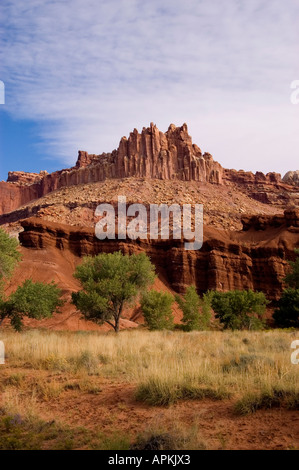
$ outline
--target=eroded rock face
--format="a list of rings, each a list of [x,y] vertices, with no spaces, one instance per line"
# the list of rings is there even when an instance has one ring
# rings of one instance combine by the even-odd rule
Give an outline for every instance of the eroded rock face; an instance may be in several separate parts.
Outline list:
[[[42,171],[39,173],[30,173],[19,171],[8,172],[8,177],[7,182],[18,183],[16,184],[23,185],[31,185],[37,183],[38,183],[49,173],[46,171]]]
[[[23,247],[35,249],[46,249],[50,247],[65,251],[71,251],[75,256],[95,255],[101,252],[112,252],[120,250],[129,254],[142,251],[146,252],[156,266],[157,272],[163,276],[174,290],[183,293],[188,285],[195,284],[200,292],[212,289],[224,291],[234,289],[252,289],[264,292],[268,298],[274,300],[279,298],[283,285],[283,279],[286,273],[287,259],[294,258],[294,248],[299,246],[299,216],[298,211],[290,211],[279,219],[271,221],[269,217],[267,223],[257,224],[255,220],[247,221],[242,232],[230,232],[204,227],[204,243],[202,249],[197,251],[185,251],[183,240],[142,240],[130,241],[107,240],[101,241],[96,238],[92,229],[78,228],[60,224],[43,221],[37,218],[33,218],[22,221],[24,231],[20,233],[20,240]]]
[[[40,189],[39,185],[34,184],[30,185],[21,186],[14,183],[0,182],[0,215],[10,212],[32,200],[39,198],[41,196]]]
[[[203,154],[198,146],[192,144],[192,140],[188,133],[187,125],[185,124],[181,127],[170,125],[168,130],[164,135],[152,122],[149,128],[144,128],[140,134],[135,128],[128,138],[122,137],[118,149],[109,154],[90,155],[80,150],[75,169],[88,170],[75,175],[71,171],[68,179],[70,184],[77,184],[78,179],[83,182],[101,181],[106,178],[146,177],[144,178],[191,180],[221,184],[223,170],[220,164],[214,161],[212,156],[207,153]]]
[[[292,227],[297,228],[299,227],[299,209],[290,209],[284,211],[284,215],[270,216],[261,215],[253,216],[246,216],[242,217],[241,221],[243,226],[243,231],[248,231],[251,229],[258,231],[262,231],[267,230],[273,228],[277,228],[285,226],[290,230]],[[298,229],[297,232],[299,233]],[[298,242],[299,244],[299,237]]]
[[[256,172],[255,174],[251,172],[246,172],[243,170],[225,169],[223,177],[226,181],[234,183],[246,185],[265,184],[280,184],[282,180],[281,179],[281,175],[278,173],[272,172],[265,174],[261,172]]]
[[[143,128],[141,135],[136,129],[130,134],[129,139],[122,137],[116,157],[116,172],[119,177],[125,177],[132,176],[163,179],[170,179],[191,180],[221,184],[222,182],[222,168],[220,164],[214,161],[211,155],[207,154],[203,155],[201,151],[197,146],[192,144],[192,140],[188,133],[186,123],[181,127],[177,127],[170,125],[168,131],[164,134],[158,130],[156,126],[152,123],[149,128]]]
[[[287,184],[297,186],[299,187],[299,170],[295,170],[297,171],[291,171],[287,172],[285,176],[283,178],[283,182],[285,182]]]

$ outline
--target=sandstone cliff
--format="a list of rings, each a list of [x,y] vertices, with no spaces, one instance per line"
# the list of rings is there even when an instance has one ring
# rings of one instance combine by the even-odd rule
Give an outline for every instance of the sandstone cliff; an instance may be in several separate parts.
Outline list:
[[[183,292],[188,285],[195,284],[199,292],[203,292],[209,289],[226,290],[235,289],[252,289],[265,292],[268,298],[274,300],[278,298],[282,289],[288,259],[292,259],[295,247],[299,248],[299,211],[286,211],[285,215],[279,218],[267,217],[259,221],[255,218],[244,220],[244,230],[240,232],[221,231],[210,227],[204,227],[204,243],[201,250],[189,252],[184,249],[184,240],[144,240],[128,241],[108,240],[101,241],[96,238],[92,229],[73,227],[61,224],[46,222],[36,218],[27,219],[22,222],[24,231],[20,233],[20,241],[23,247],[32,250],[33,257],[35,250],[46,250],[55,248],[66,255],[71,252],[74,256],[95,255],[101,252],[111,252],[120,250],[126,253],[145,251],[156,266],[158,273],[166,278],[168,284],[178,292]]]

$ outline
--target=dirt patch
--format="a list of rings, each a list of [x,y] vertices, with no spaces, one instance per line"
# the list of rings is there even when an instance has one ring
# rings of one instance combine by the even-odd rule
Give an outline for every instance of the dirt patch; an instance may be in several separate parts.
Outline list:
[[[282,409],[262,410],[245,417],[237,417],[233,411],[234,405],[234,400],[225,400],[218,402],[208,400],[187,402],[182,402],[166,408],[160,407],[151,407],[137,402],[134,397],[136,387],[132,384],[119,383],[96,377],[91,377],[91,382],[98,392],[94,393],[78,390],[74,387],[67,388],[54,399],[37,401],[38,416],[47,421],[54,420],[60,423],[75,427],[81,426],[87,429],[109,435],[117,430],[119,434],[129,435],[133,444],[140,435],[150,432],[171,432],[175,429],[177,434],[181,432],[192,434],[195,442],[202,443],[208,449],[278,450],[299,448],[299,412]],[[27,380],[41,379],[45,382],[54,380],[62,384],[67,383],[69,377],[39,371],[35,374],[29,374]]]

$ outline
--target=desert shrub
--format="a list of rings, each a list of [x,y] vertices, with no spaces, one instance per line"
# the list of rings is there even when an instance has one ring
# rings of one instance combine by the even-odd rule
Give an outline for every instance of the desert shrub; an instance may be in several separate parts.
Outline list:
[[[209,324],[211,316],[211,300],[209,294],[205,294],[202,300],[197,293],[195,286],[189,286],[187,289],[185,294],[182,298],[178,295],[176,295],[175,299],[179,305],[183,313],[182,323],[183,323],[185,331],[199,330],[203,330],[207,328]]]
[[[98,372],[99,361],[91,352],[87,351],[83,351],[77,356],[69,359],[69,363],[73,366],[75,371],[84,370],[86,370],[90,375],[95,374]]]
[[[128,434],[123,432],[115,431],[107,435],[107,433],[105,432],[98,433],[97,440],[92,446],[92,450],[97,450],[112,451],[110,450],[126,451],[130,449],[130,438]]]
[[[98,448],[109,449],[110,442],[107,446],[108,439],[107,436],[98,435],[98,433],[94,433],[82,427],[71,428],[68,426],[58,424],[54,419],[48,422],[42,420],[37,417],[26,418],[19,414],[13,413],[7,413],[0,409],[0,450],[67,450],[87,448],[90,449]],[[129,448],[129,442],[125,445],[118,447],[118,444],[111,448],[116,449],[124,450]],[[121,443],[119,438],[118,443]],[[126,440],[128,441],[127,435]]]
[[[295,261],[288,261],[289,265],[289,271],[286,276],[284,280],[288,287],[284,290],[280,299],[278,303],[278,308],[274,311],[273,317],[277,326],[283,328],[299,328],[299,257],[298,255]],[[295,253],[299,255],[299,250],[295,248]]]
[[[174,325],[174,320],[172,312],[172,306],[174,299],[172,295],[166,292],[165,293],[152,290],[147,292],[142,296],[141,301],[141,307],[144,318],[147,326],[152,330],[173,329]]]
[[[278,303],[278,308],[274,311],[273,317],[277,326],[283,328],[288,328],[290,327],[299,328],[299,289],[289,288],[284,290],[282,295]]]
[[[63,302],[60,300],[61,292],[54,283],[48,284],[44,284],[40,282],[34,282],[31,280],[26,280],[23,284],[18,287],[16,291],[7,298],[5,298],[3,288],[5,279],[11,275],[16,264],[22,258],[17,249],[18,247],[18,241],[14,238],[12,238],[0,228],[0,326],[4,319],[8,318],[11,324],[16,331],[20,331],[23,325],[22,320],[25,315],[31,318],[39,319],[51,316]]]
[[[235,405],[235,412],[240,415],[246,415],[255,412],[260,409],[267,409],[271,408],[284,406],[289,409],[298,410],[299,408],[299,392],[293,389],[273,388],[261,392],[251,393],[245,394]]]
[[[297,256],[295,260],[296,261],[288,261],[289,267],[289,271],[286,276],[284,280],[287,285],[288,286],[294,289],[299,289],[299,256]],[[299,255],[299,249],[294,249],[296,255]]]
[[[235,330],[243,329],[256,330],[262,329],[264,325],[264,321],[263,319],[267,303],[268,303],[265,296],[262,292],[253,292],[252,290],[244,291],[234,290],[236,291],[222,292],[213,292],[211,303],[217,317],[225,328]]]
[[[139,385],[135,395],[137,400],[153,406],[168,406],[182,400],[202,400],[206,398],[213,400],[220,400],[229,397],[230,393],[221,388],[217,388],[205,387],[200,384],[194,383],[185,379],[181,382],[162,380],[159,378],[151,378],[147,381]]]
[[[21,331],[23,323],[22,321],[24,316],[28,316],[30,318],[40,319],[49,317],[63,305],[63,301],[60,299],[62,292],[55,283],[45,284],[41,282],[34,282],[31,280],[27,280],[13,292],[7,300],[0,299],[0,324],[3,319],[8,318],[16,331]]]
[[[5,384],[5,386],[11,386],[20,387],[23,382],[25,377],[24,374],[20,373],[15,373],[17,374],[13,374],[6,378],[4,382]]]
[[[206,444],[199,438],[197,425],[194,425],[186,427],[181,421],[171,422],[171,429],[167,426],[150,427],[140,433],[130,447],[130,450],[137,450],[142,451],[147,450],[152,451],[161,450],[159,451],[174,450],[207,450]]]
[[[18,245],[18,241],[14,238],[10,237],[3,229],[0,229],[0,282],[4,278],[9,277],[12,273],[16,264],[21,258],[21,254],[17,251]]]
[[[168,433],[162,434],[153,434],[145,438],[139,437],[135,443],[131,445],[130,450],[134,450],[145,451],[143,450],[151,451],[173,450],[176,443],[174,437]]]
[[[267,357],[260,356],[253,354],[243,354],[236,358],[232,359],[228,362],[225,362],[222,367],[223,372],[240,372],[238,373],[246,372],[252,368],[256,368],[257,366],[261,364],[265,365],[269,367],[275,367],[275,362],[271,359]]]

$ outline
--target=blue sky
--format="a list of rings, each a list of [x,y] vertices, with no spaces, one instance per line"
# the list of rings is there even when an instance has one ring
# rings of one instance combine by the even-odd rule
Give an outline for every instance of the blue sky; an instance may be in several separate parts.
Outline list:
[[[299,3],[295,0],[278,1],[204,0],[150,0],[57,0],[0,0],[0,78],[6,86],[6,103],[0,106],[0,179],[6,179],[8,170],[49,171],[74,165],[79,148],[94,153],[110,151],[117,147],[121,137],[136,128],[140,130],[152,121],[164,132],[171,122],[180,126],[186,121],[193,139],[204,151],[209,151],[224,167],[257,171],[277,171],[282,173],[299,168],[299,106],[290,104],[291,82],[299,78]]]

